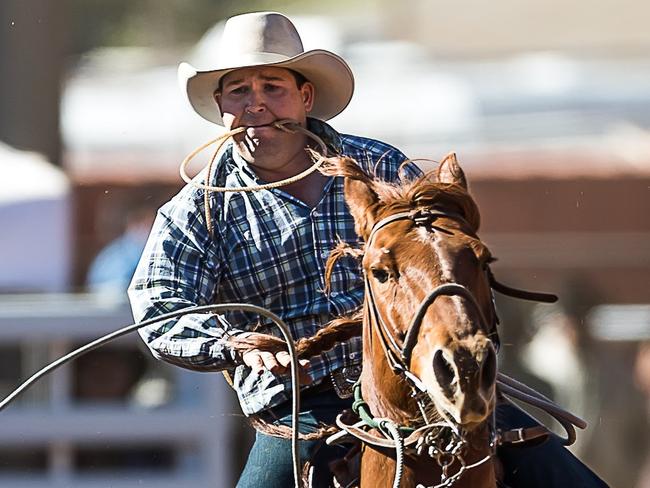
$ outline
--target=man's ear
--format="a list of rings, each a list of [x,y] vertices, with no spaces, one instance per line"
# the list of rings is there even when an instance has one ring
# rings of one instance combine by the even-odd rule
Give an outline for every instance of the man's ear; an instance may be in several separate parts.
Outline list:
[[[221,108],[221,94],[222,96],[221,90],[218,89],[214,91],[213,95],[213,99],[222,118],[223,118],[224,114]]]
[[[314,104],[315,90],[315,86],[311,82],[307,81],[303,83],[300,89],[302,100],[303,101],[306,113],[311,112]]]
[[[445,157],[439,165],[436,174],[436,178],[439,183],[450,184],[454,184],[463,187],[466,191],[468,187],[464,173],[457,161],[456,154],[452,152]]]

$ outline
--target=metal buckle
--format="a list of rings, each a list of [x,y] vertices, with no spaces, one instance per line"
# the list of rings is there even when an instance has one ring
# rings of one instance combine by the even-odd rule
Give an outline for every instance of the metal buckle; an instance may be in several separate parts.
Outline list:
[[[517,439],[514,440],[509,443],[513,444],[517,444],[525,442],[526,440],[524,437],[524,428],[520,428],[513,430],[517,435]]]
[[[331,381],[335,392],[339,398],[344,399],[349,398],[353,396],[353,388],[361,373],[361,366],[347,366],[349,367],[344,367],[330,373]]]

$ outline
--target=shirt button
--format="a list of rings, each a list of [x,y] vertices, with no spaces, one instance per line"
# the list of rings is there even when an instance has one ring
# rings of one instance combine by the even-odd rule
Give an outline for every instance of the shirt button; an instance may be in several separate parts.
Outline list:
[[[312,214],[313,217],[319,217],[320,215],[321,214],[317,211],[313,211]]]
[[[327,259],[329,256],[330,252],[328,251],[323,251],[321,254],[321,258],[323,259]]]

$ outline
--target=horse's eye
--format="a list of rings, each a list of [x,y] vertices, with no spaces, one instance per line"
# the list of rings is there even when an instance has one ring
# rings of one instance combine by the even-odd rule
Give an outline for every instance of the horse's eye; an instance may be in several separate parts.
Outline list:
[[[385,283],[388,279],[389,278],[389,274],[386,270],[377,268],[372,268],[371,271],[374,278],[381,283]]]

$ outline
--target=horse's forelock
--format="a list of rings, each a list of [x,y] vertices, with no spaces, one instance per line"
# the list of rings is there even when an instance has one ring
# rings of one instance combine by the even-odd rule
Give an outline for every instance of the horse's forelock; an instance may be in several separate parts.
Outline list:
[[[480,226],[480,213],[478,207],[472,197],[463,187],[453,184],[443,184],[439,183],[425,182],[413,186],[409,196],[412,201],[418,206],[430,206],[436,203],[449,204],[458,207],[464,218],[471,227],[472,232],[476,233]]]
[[[465,189],[459,185],[439,183],[431,180],[428,174],[416,179],[403,181],[399,183],[392,183],[376,180],[373,187],[385,209],[390,213],[424,207],[430,207],[436,204],[449,204],[457,207],[471,228],[472,232],[476,233],[480,226],[480,214],[477,206],[473,199]]]

